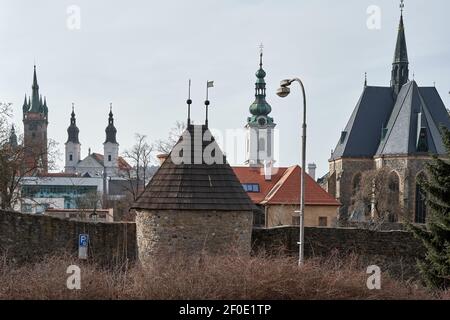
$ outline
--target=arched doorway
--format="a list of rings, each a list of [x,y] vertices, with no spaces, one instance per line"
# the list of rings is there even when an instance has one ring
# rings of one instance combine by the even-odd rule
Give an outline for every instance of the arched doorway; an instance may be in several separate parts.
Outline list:
[[[427,212],[426,203],[426,193],[420,185],[418,182],[422,180],[427,181],[427,179],[426,175],[422,172],[416,177],[415,204],[415,217],[414,221],[415,223],[424,224],[426,223]]]

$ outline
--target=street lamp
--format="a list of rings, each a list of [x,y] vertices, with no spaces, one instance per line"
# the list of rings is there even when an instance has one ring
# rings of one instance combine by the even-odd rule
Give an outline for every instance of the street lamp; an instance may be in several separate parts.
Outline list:
[[[277,91],[277,95],[283,98],[287,97],[290,93],[290,85],[294,82],[298,82],[301,86],[303,98],[303,112],[302,135],[302,149],[301,172],[301,178],[300,201],[299,221],[300,229],[299,250],[299,265],[302,265],[304,262],[304,218],[305,196],[305,178],[306,156],[306,127],[307,129],[306,120],[306,96],[304,86],[302,82],[299,78],[293,78],[295,79],[281,81],[280,87]]]

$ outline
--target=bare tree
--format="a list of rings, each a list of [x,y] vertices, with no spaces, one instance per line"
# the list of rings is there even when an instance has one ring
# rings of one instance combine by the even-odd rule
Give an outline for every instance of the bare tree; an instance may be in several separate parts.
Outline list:
[[[76,205],[79,210],[79,218],[82,219],[86,219],[91,218],[87,215],[96,212],[98,208],[102,208],[103,204],[103,197],[102,193],[97,191],[93,191],[79,196],[75,198]]]
[[[124,151],[123,157],[130,163],[130,167],[124,169],[123,172],[128,182],[126,189],[132,196],[132,200],[135,201],[143,190],[148,181],[149,174],[152,161],[153,145],[148,142],[146,136],[141,134],[135,134],[136,142],[131,149]]]
[[[39,176],[43,173],[42,168],[38,162],[30,166],[28,159],[30,154],[26,147],[22,144],[22,136],[19,137],[17,145],[11,145],[9,140],[10,136],[10,130],[9,121],[11,108],[11,104],[0,103],[0,209],[13,209],[15,205],[28,196],[20,191],[20,187],[26,177]],[[46,151],[48,155],[49,168],[55,168],[57,155],[57,143],[53,140],[49,140]],[[44,154],[32,154],[37,159],[42,158]]]
[[[186,124],[184,122],[178,121],[177,120],[174,127],[170,129],[168,137],[166,140],[157,140],[155,143],[155,147],[158,152],[168,154],[170,153],[172,149],[178,141],[181,135],[182,135],[186,128]]]
[[[400,182],[397,173],[388,168],[379,169],[362,172],[359,176],[355,176],[353,183],[353,191],[352,204],[349,211],[353,214],[358,213],[364,216],[371,222],[379,224],[386,222],[397,222],[399,218],[404,217],[404,211],[400,202],[401,195],[400,190]]]

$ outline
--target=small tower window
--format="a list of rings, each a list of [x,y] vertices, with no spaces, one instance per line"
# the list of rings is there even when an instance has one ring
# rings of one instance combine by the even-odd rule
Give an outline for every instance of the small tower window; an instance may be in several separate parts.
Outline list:
[[[73,161],[73,156],[71,153],[69,156],[69,161]]]
[[[265,142],[266,142],[264,138],[259,138],[259,151],[265,151]]]
[[[112,160],[112,156],[110,155],[108,155],[108,161],[111,162]]]

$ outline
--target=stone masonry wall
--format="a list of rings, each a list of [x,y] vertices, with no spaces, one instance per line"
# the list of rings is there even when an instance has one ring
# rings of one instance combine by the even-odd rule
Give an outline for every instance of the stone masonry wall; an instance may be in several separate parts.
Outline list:
[[[341,228],[317,228],[305,227],[305,257],[328,256],[335,252],[341,255],[356,254],[364,259],[368,265],[375,264],[390,270],[392,274],[399,276],[414,277],[418,276],[416,260],[424,256],[425,250],[423,244],[412,235],[412,233],[404,231],[375,231],[359,229]],[[269,229],[254,229],[252,236],[252,245],[255,252],[262,250],[269,252],[282,252],[289,255],[298,255],[299,227],[278,227]]]
[[[74,255],[78,255],[78,236],[82,233],[89,234],[90,239],[89,248],[89,258],[103,265],[113,265],[127,261],[132,261],[136,259],[137,251],[135,223],[100,223],[72,221],[48,216],[24,214],[12,212],[0,211],[0,254],[4,254],[18,262],[34,261],[47,254],[64,251]]]
[[[204,251],[211,253],[227,253],[231,249],[239,251],[243,253],[249,254],[251,250],[251,244],[252,222],[253,217],[252,212],[223,212],[197,211],[193,212],[185,211],[149,211],[143,210],[136,212],[137,239],[139,251],[139,260],[145,264],[155,256],[162,254],[171,254],[176,253],[193,254]]]
[[[252,249],[254,253],[264,250],[270,252],[283,248],[283,253],[290,255],[298,255],[299,228],[290,226],[267,229],[251,229],[252,214],[248,213],[203,213],[189,214],[185,212],[152,214],[142,212],[137,215],[138,227],[133,223],[99,223],[70,221],[57,218],[0,211],[0,254],[6,253],[8,257],[17,261],[35,261],[45,255],[65,251],[77,256],[78,236],[82,232],[90,235],[89,258],[105,265],[113,265],[124,262],[127,258],[129,262],[137,260],[138,243],[141,258],[146,259],[159,252],[170,253],[180,252],[191,253],[205,249],[209,252],[224,252],[231,247],[236,248],[236,244],[247,253]],[[349,228],[327,228],[305,227],[305,257],[327,256],[337,250],[341,254],[355,253],[366,259],[367,263],[387,266],[396,274],[417,276],[416,259],[424,256],[425,250],[421,242],[413,237],[411,233],[403,231],[384,232]]]

